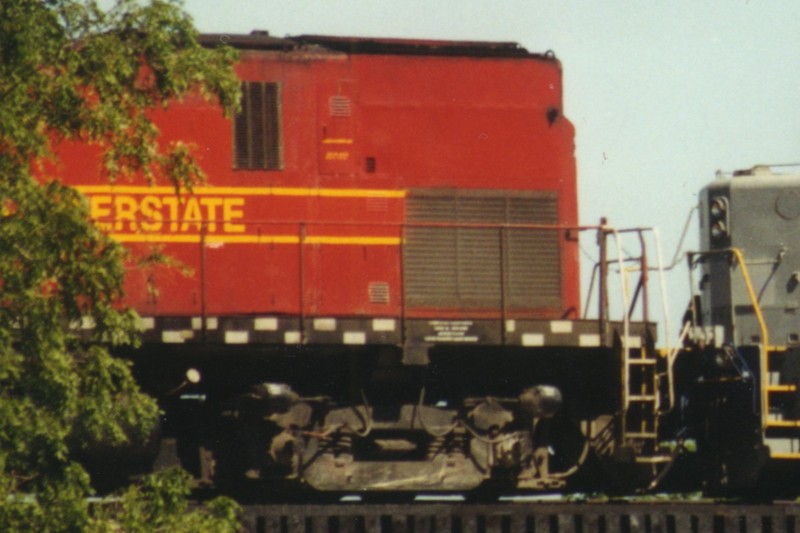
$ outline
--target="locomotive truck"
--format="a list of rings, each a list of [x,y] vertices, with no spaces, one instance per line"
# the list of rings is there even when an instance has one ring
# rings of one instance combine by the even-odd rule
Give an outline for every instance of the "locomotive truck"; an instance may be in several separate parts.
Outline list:
[[[277,38],[255,31],[248,35],[203,35],[204,45],[226,44],[240,49],[241,108],[230,121],[217,106],[191,98],[152,113],[165,142],[180,139],[192,144],[209,181],[189,193],[139,180],[110,184],[100,178],[98,154],[92,147],[74,144],[62,148],[63,180],[83,192],[95,223],[131,249],[125,301],[141,315],[142,347],[119,353],[132,359],[142,386],[163,400],[162,448],[205,483],[234,486],[248,482],[306,485],[322,491],[469,491],[491,483],[522,490],[561,490],[589,470],[646,482],[664,477],[687,435],[697,440],[709,483],[721,488],[752,484],[767,463],[799,460],[795,342],[797,265],[790,231],[798,218],[797,180],[761,173],[716,182],[704,193],[702,250],[690,256],[693,269],[701,271],[702,298],[694,299],[680,347],[656,350],[656,326],[650,318],[649,278],[660,269],[656,233],[646,228],[619,230],[605,224],[579,225],[573,127],[563,113],[561,65],[551,52],[536,55],[514,43],[301,36]],[[599,249],[586,307],[580,302],[579,237],[589,234]],[[172,258],[166,263],[145,260],[155,254]]]

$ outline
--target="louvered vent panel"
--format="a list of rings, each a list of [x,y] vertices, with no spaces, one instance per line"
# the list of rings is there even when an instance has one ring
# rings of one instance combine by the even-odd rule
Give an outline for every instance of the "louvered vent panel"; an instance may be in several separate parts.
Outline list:
[[[503,224],[557,224],[557,194],[548,192],[522,193],[500,193],[492,191],[418,191],[410,194],[407,205],[407,217],[412,226],[407,230],[404,263],[406,301],[408,305],[471,308],[497,308],[503,304],[501,296],[505,284],[505,307],[512,308],[559,307],[561,291],[560,274],[560,233],[553,230],[498,228]],[[412,227],[414,222],[422,224],[431,222],[499,225],[495,228],[463,227],[458,228]]]
[[[498,307],[501,303],[499,233],[493,229],[481,229],[461,228],[456,231],[457,251],[456,265],[458,276],[458,305],[464,307]]]
[[[412,228],[406,231],[405,276],[404,284],[407,304],[423,306],[457,306],[457,269],[456,229],[438,228]]]
[[[544,191],[537,197],[516,197],[508,199],[508,222],[512,224],[555,224],[558,222],[557,199],[557,194],[553,192]]]
[[[329,113],[331,117],[350,117],[352,113],[352,104],[351,99],[345,96],[332,96],[329,100]]]
[[[561,285],[559,243],[559,235],[557,231],[511,229],[506,232],[506,260],[505,264],[506,304],[509,308],[554,307],[560,307]]]
[[[446,196],[418,196],[410,198],[407,207],[407,217],[410,222],[455,222],[457,219],[455,198]]]
[[[368,285],[368,299],[371,304],[389,304],[390,300],[389,282],[370,282]]]
[[[506,245],[505,278],[506,290],[506,304],[509,308],[560,307],[561,295],[560,232],[551,230],[532,230],[510,229],[505,233]],[[558,224],[557,195],[551,192],[544,192],[536,197],[517,197],[509,199],[509,224]]]
[[[462,223],[491,224],[503,224],[506,220],[506,199],[502,197],[484,197],[462,196],[457,199],[458,221]]]
[[[280,89],[278,83],[244,82],[241,86],[241,108],[234,118],[234,167],[238,169],[254,169],[277,170],[282,168],[282,161]]]

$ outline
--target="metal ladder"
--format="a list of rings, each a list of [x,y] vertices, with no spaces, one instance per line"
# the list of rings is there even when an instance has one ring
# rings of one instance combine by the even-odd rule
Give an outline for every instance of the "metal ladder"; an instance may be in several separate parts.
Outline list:
[[[657,355],[644,346],[623,349],[623,357],[621,435],[621,441],[625,446],[629,446],[636,450],[638,456],[648,457],[656,454],[658,447],[658,425],[661,400],[659,390],[657,363]]]

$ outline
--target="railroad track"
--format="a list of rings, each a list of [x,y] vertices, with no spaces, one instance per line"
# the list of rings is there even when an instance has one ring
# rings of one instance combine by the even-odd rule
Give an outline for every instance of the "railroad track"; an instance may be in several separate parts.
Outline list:
[[[459,503],[394,504],[356,504],[302,505],[294,504],[245,506],[243,520],[247,530],[253,533],[796,533],[800,533],[800,503],[778,503],[766,505],[750,505],[703,503],[561,503],[541,502],[482,504]]]

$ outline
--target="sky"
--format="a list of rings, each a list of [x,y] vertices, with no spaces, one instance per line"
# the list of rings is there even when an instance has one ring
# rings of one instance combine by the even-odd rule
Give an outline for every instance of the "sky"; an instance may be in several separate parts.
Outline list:
[[[564,78],[564,113],[576,126],[576,155],[578,172],[580,222],[594,225],[603,215],[617,227],[657,227],[666,262],[673,258],[684,224],[702,186],[713,180],[717,170],[731,171],[759,164],[800,164],[800,2],[793,0],[675,0],[669,1],[596,0],[254,0],[185,0],[184,6],[201,32],[246,33],[258,28],[277,36],[310,34],[467,40],[517,41],[531,52],[553,51],[562,63]],[[667,275],[672,324],[681,315],[689,299],[688,276],[683,263]],[[697,249],[697,231],[695,222],[684,249]],[[597,256],[591,239],[583,239],[584,258]]]

